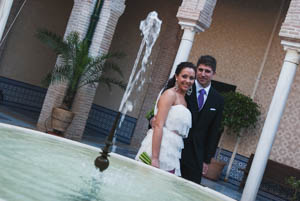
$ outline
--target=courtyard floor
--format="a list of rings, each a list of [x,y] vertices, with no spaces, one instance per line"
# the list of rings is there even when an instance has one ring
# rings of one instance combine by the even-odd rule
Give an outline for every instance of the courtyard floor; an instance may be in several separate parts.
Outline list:
[[[32,129],[36,129],[36,125],[38,117],[36,113],[32,113],[24,110],[19,109],[0,106],[0,122],[18,126]],[[201,185],[208,187],[215,190],[236,200],[240,200],[242,192],[238,187],[232,184],[222,181],[216,181],[218,182],[213,181],[203,178]],[[122,145],[122,143],[118,143],[116,149],[116,153],[123,155],[130,158],[134,158],[135,154],[136,154],[136,150],[132,150],[126,145]],[[279,198],[263,192],[259,192],[256,200],[259,201],[285,201]],[[96,147],[104,147],[104,140],[101,142],[96,142],[92,139],[88,139],[84,138],[81,142]]]

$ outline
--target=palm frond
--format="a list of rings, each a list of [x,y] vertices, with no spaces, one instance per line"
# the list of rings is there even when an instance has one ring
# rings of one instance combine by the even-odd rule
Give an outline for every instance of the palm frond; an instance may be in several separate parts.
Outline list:
[[[108,87],[108,84],[113,84],[120,87],[121,89],[125,90],[127,85],[127,83],[123,82],[123,81],[108,77],[106,77],[102,76],[102,78],[101,76],[98,82],[101,83],[103,83],[107,85]]]
[[[125,55],[126,57],[125,53],[116,51],[117,52],[112,52],[105,54],[104,54],[100,56],[102,59],[102,60],[115,59],[120,59],[124,57]]]
[[[83,74],[90,74],[90,75],[102,73],[104,67],[103,65],[105,61],[106,60],[104,60],[100,57],[95,57],[97,58],[92,58],[90,59],[88,64],[87,65],[87,66],[83,72]]]
[[[52,49],[53,49],[56,54],[62,54],[68,52],[68,46],[64,41],[62,37],[45,29],[39,29],[36,34],[35,36],[39,39],[46,45]]]
[[[122,78],[123,76],[123,74],[121,70],[117,64],[111,61],[109,61],[103,60],[103,57],[101,56],[90,60],[89,64],[87,66],[82,74],[82,79],[84,83],[84,80],[99,80],[101,76],[105,76],[109,71],[114,71],[118,73]]]
[[[71,66],[67,65],[60,65],[62,66],[56,65],[52,72],[50,73],[51,79],[50,78],[51,82],[52,83],[56,83],[60,82],[69,81],[71,77],[71,68],[72,70]]]
[[[106,61],[104,64],[103,72],[107,73],[108,72],[112,70],[116,72],[123,78],[123,74],[119,66],[115,63],[111,61]]]
[[[91,70],[92,71],[97,71],[101,72],[104,71],[108,71],[110,67],[112,67],[114,71],[119,72],[117,73],[123,77],[123,75],[120,69],[116,64],[109,60],[115,59],[113,58],[119,59],[125,56],[125,54],[120,52],[115,52],[113,53],[109,53],[93,58],[88,65],[84,73]]]
[[[86,85],[96,86],[93,84],[98,83],[103,83],[107,85],[105,86],[107,86],[109,90],[111,90],[111,86],[112,84],[117,86],[124,90],[126,89],[127,83],[124,83],[123,81],[115,79],[116,78],[113,78],[101,76],[100,78],[94,79],[87,79],[81,82],[80,86],[79,87],[79,88]]]

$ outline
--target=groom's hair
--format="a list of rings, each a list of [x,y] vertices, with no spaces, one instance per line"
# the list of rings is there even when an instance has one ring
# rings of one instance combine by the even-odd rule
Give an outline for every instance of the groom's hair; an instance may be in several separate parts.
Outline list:
[[[205,56],[201,56],[198,61],[197,63],[197,67],[201,64],[208,66],[212,68],[213,72],[216,72],[216,59],[213,57],[209,55],[203,55]]]

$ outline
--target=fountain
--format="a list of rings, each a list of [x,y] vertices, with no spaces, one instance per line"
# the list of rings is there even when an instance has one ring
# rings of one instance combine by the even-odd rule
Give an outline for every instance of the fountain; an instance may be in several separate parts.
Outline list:
[[[113,145],[112,152],[116,152],[116,146],[115,144],[117,136],[116,133],[117,129],[121,128],[122,123],[124,120],[125,116],[128,111],[132,111],[133,107],[132,102],[128,100],[134,88],[139,81],[140,83],[138,87],[138,91],[141,89],[145,81],[142,74],[146,71],[146,67],[148,63],[148,59],[151,53],[153,45],[154,45],[158,37],[160,30],[161,24],[162,22],[158,18],[157,12],[153,11],[148,14],[147,18],[140,23],[140,29],[142,33],[143,37],[132,71],[124,94],[121,101],[118,114],[116,118],[110,133],[107,138],[105,144],[106,144],[100,156],[95,159],[95,166],[99,168],[103,172],[109,165],[108,155],[110,146]],[[144,55],[141,62],[141,67],[137,72],[138,63],[139,65],[140,58],[145,48]]]
[[[146,201],[150,200],[161,201],[233,201],[233,199],[207,188],[186,180],[164,171],[142,163],[119,155],[114,153],[110,154],[111,163],[109,168],[103,172],[108,167],[109,163],[107,157],[119,119],[122,113],[123,118],[127,111],[131,109],[133,105],[127,100],[137,80],[141,80],[140,87],[145,80],[139,78],[145,69],[152,47],[158,35],[160,24],[150,24],[151,20],[155,19],[156,13],[151,13],[146,17],[150,19],[141,23],[141,30],[149,30],[142,34],[145,36],[142,42],[134,68],[135,70],[140,56],[145,44],[146,44],[145,56],[142,61],[142,66],[133,80],[134,71],[130,77],[130,81],[121,103],[118,116],[115,121],[114,126],[106,142],[106,146],[102,151],[97,148],[77,142],[36,131],[0,123],[0,201],[37,201],[41,200],[46,201],[114,201],[118,200],[127,201]],[[153,29],[157,35],[153,34],[147,35]],[[96,158],[99,151],[103,154]],[[119,126],[119,128],[122,122],[122,117]],[[95,167],[99,167],[100,171]]]
[[[122,114],[120,122],[118,128],[120,128],[127,112],[132,111],[133,107],[132,102],[128,100],[135,86],[140,82],[137,89],[139,92],[144,85],[145,79],[142,74],[145,72],[152,49],[158,37],[162,23],[158,16],[157,12],[153,11],[148,14],[147,18],[140,23],[140,29],[142,33],[143,37],[133,68],[124,94],[122,98],[119,110]],[[137,72],[137,67],[139,63],[143,50],[144,50],[144,55],[141,61],[141,67]],[[113,139],[113,153],[116,148],[115,143],[117,135],[115,135]]]
[[[164,171],[142,163],[119,155],[114,153],[110,154],[110,166],[106,171],[101,172],[96,169],[93,164],[94,158],[98,155],[99,149],[88,145],[83,144],[63,138],[54,136],[40,132],[0,123],[0,201],[37,201],[41,200],[46,201],[114,201],[118,200],[127,201],[131,201],[135,200],[140,201],[211,201],[233,201],[233,199],[227,197],[206,187],[201,186]]]

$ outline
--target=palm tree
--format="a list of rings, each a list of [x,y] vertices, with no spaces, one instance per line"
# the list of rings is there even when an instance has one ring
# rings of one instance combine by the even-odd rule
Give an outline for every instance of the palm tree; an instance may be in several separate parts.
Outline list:
[[[126,85],[123,81],[107,76],[107,72],[111,71],[111,70],[116,72],[122,77],[123,77],[122,73],[118,65],[117,65],[110,59],[115,58],[120,58],[125,55],[121,53],[110,53],[95,57],[91,57],[89,54],[89,48],[86,40],[80,40],[79,33],[77,32],[72,32],[67,36],[65,40],[60,36],[47,30],[39,30],[36,35],[36,37],[49,47],[59,56],[60,60],[56,65],[53,71],[46,76],[44,83],[67,82],[67,88],[61,108],[68,110],[71,110],[74,98],[78,89],[86,85],[96,86],[95,83],[103,83],[107,85],[110,90],[111,88],[111,83],[125,89]]]

